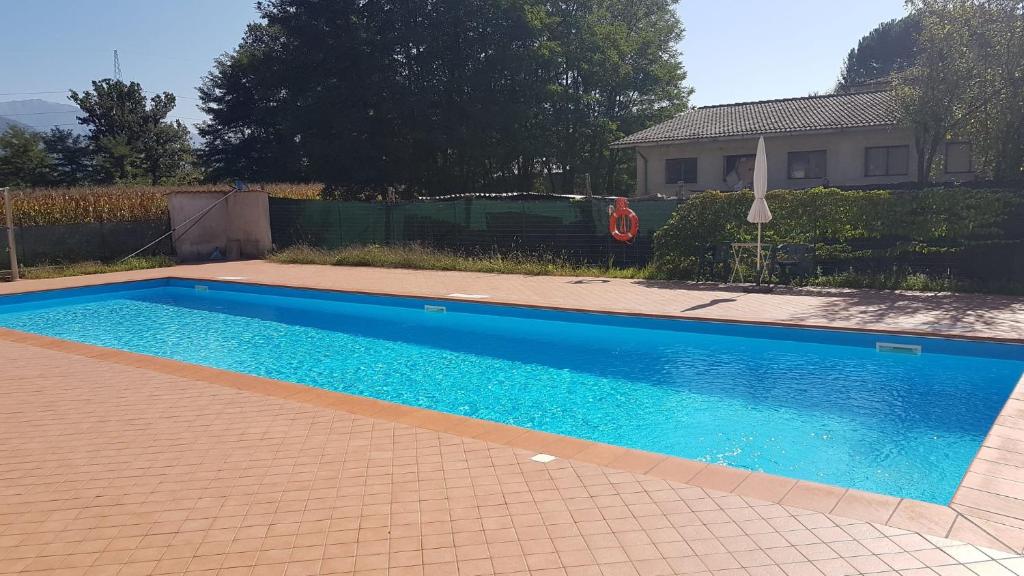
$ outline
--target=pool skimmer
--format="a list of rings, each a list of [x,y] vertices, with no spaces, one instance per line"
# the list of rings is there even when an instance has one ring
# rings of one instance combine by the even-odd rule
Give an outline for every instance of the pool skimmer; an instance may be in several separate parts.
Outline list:
[[[556,456],[549,455],[547,454],[539,453],[530,458],[531,460],[542,463],[549,463],[555,460],[558,460]]]
[[[922,347],[917,345],[894,343],[876,342],[876,352],[882,352],[912,355],[921,355],[922,351]]]

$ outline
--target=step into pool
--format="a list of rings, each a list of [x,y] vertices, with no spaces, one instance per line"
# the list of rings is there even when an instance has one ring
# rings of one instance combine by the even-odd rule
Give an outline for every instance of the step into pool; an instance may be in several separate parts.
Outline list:
[[[985,436],[1024,370],[1024,346],[1002,343],[651,318],[187,280],[168,279],[0,297],[0,327],[188,362],[616,445],[824,483],[944,504],[949,502]]]

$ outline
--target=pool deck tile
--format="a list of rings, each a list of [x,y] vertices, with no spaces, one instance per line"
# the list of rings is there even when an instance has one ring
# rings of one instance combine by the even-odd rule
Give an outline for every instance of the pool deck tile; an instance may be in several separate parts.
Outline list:
[[[736,494],[770,502],[778,502],[797,484],[797,480],[756,472],[752,472],[732,491]]]
[[[647,453],[202,367],[0,329],[0,358],[12,353],[33,372],[18,380],[18,402],[0,403],[0,415],[13,417],[15,428],[0,426],[0,440],[16,428],[16,442],[0,444],[0,573],[154,573],[297,574],[376,570],[397,574],[512,573],[685,573],[710,569],[719,574],[842,574],[879,567],[909,573],[934,568],[940,574],[956,574],[944,562],[969,548],[988,559],[962,563],[979,575],[1020,567],[996,550],[1024,552],[1024,380],[1017,386],[949,508]],[[582,283],[570,279],[286,266],[257,262],[233,263],[0,285],[0,293],[180,275],[212,280],[219,276],[244,276],[252,282],[388,293],[398,284],[406,295],[431,297],[465,291],[493,294],[489,301],[542,306],[573,301],[573,308],[687,317],[715,308],[714,318],[1020,340],[1024,325],[1024,299],[963,296],[935,298],[881,293],[801,291],[770,295],[749,295],[716,288],[616,280]],[[246,429],[245,448],[270,440],[293,443],[297,460],[283,466],[271,464],[282,448],[247,460],[227,449],[218,463],[235,478],[211,480],[215,471],[153,482],[147,473],[194,470],[204,461],[162,442],[168,426],[121,412],[106,399],[75,393],[75,404],[104,403],[105,411],[61,414],[66,431],[38,418],[39,413],[53,415],[52,406],[35,402],[40,389],[78,390],[116,388],[116,397],[133,401],[142,412],[187,425],[198,415],[205,420],[196,446],[211,447],[202,433],[221,433],[202,400],[222,397],[218,387],[257,405],[276,402],[349,418],[344,438],[317,459],[305,455],[298,436],[281,435],[291,424],[275,415],[267,437],[242,420],[232,430]],[[578,532],[580,538],[630,534],[637,527],[656,531],[668,523],[684,539],[679,544],[637,541],[580,552],[547,549],[555,534]],[[281,521],[266,526],[218,517],[216,507],[195,496],[220,485],[228,512],[246,501],[254,513],[274,505],[262,495],[262,484],[285,488],[276,502]],[[344,483],[347,474],[335,456],[355,449],[361,455],[363,496],[347,490],[310,507],[311,495],[339,486],[337,478],[317,483],[318,467],[328,461]],[[456,446],[454,457],[421,459],[414,448],[366,452],[365,438],[374,441],[378,430],[393,441],[434,433],[443,451]],[[408,478],[429,496],[416,513],[401,491],[390,490],[391,516],[407,523],[391,523],[392,537],[387,531],[386,469],[393,487]],[[149,451],[140,452],[129,434],[95,447],[89,443],[96,434],[155,426]],[[65,447],[85,442],[86,452],[115,458],[96,468]],[[39,442],[28,428],[54,440],[51,453],[5,447]],[[539,451],[559,457],[539,470],[527,459]],[[168,378],[189,390],[181,414]],[[685,545],[698,552],[689,563],[671,556]],[[517,479],[516,466],[555,476]],[[53,509],[49,503],[62,499],[88,507]],[[59,478],[62,461],[83,472]],[[336,523],[343,530],[334,536],[313,530]],[[673,505],[664,486],[689,497]],[[551,499],[558,491],[567,495],[562,513]],[[28,473],[32,460],[52,457],[53,461]],[[860,553],[860,548],[878,553],[840,559],[829,555]],[[348,555],[328,562],[327,546]],[[925,534],[932,548],[908,550],[922,545],[916,533]],[[102,480],[112,493],[96,496]],[[858,546],[844,544],[843,535],[857,538]],[[140,468],[139,455],[157,459]],[[116,541],[137,549],[122,554]],[[48,488],[62,494],[39,500]],[[504,529],[501,514],[515,510]],[[105,538],[75,540],[91,533]],[[176,541],[174,552],[159,548]],[[67,367],[88,364],[80,373]]]
[[[748,471],[714,464],[709,464],[688,481],[689,484],[700,487],[721,492],[731,492],[752,474]]]
[[[886,524],[902,500],[891,496],[849,489],[842,497],[833,509],[832,512],[838,515],[862,519],[879,524]]]
[[[891,526],[931,534],[943,534],[948,532],[957,516],[956,511],[946,506],[911,500],[904,499],[899,504],[896,509],[886,523]]]
[[[840,501],[847,491],[846,489],[828,485],[805,481],[798,481],[794,487],[780,500],[780,504],[824,512],[831,512]]]
[[[770,501],[787,500],[799,483],[731,469],[590,444],[591,456],[647,470],[644,474],[571,458],[532,462],[533,451],[445,432],[446,427],[483,432],[493,426],[468,427],[476,421],[262,379],[170,362],[147,362],[149,358],[0,330],[0,363],[21,365],[24,374],[0,387],[0,574],[222,574],[227,575],[300,574],[711,574],[715,576],[882,573],[936,568],[961,567],[978,576],[1019,567],[1018,557],[991,549]],[[970,523],[952,531],[975,541],[1002,546]],[[700,475],[716,490],[670,479]],[[767,499],[727,493],[736,484],[757,492]],[[543,434],[531,437],[552,447],[562,438]],[[803,482],[802,490],[819,495],[819,486]]]

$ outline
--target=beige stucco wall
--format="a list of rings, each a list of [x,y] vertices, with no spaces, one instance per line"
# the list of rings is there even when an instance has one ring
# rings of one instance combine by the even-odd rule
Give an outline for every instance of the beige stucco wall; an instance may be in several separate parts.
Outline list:
[[[207,260],[216,249],[227,259],[250,258],[262,258],[272,249],[270,228],[268,195],[261,191],[246,191],[235,193],[209,211],[206,215],[194,222],[187,224],[172,235],[176,253],[180,259],[187,261]],[[225,196],[228,192],[173,192],[167,195],[172,227],[176,227]]]
[[[827,150],[827,178],[830,185],[841,186],[881,185],[916,180],[916,157],[911,130],[892,127],[877,129],[862,129],[798,135],[765,135],[769,189],[788,189],[813,187],[823,184],[823,179],[788,179],[788,152]],[[698,183],[686,185],[685,193],[690,191],[731,189],[723,175],[725,156],[756,153],[757,138],[726,139],[642,146],[637,148],[637,195],[654,194],[674,196],[680,193],[679,184],[665,184],[665,159],[696,157],[698,161]],[[865,147],[894,145],[909,145],[908,175],[865,177]],[[941,174],[940,180],[965,179],[964,174],[950,175]],[[942,166],[939,158],[937,165]]]

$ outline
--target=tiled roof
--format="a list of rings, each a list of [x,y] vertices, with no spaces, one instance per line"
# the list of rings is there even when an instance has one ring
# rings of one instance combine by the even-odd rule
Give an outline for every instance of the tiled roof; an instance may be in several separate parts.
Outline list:
[[[896,117],[893,95],[889,90],[874,92],[848,93],[701,107],[689,110],[669,120],[619,140],[612,146],[629,146],[638,144],[742,136],[841,129],[848,128],[894,125]]]

